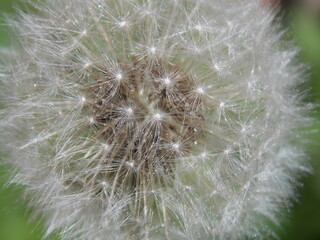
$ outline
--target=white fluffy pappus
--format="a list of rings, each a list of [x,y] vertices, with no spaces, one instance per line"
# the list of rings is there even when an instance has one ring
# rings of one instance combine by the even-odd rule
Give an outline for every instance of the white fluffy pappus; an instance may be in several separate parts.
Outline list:
[[[36,2],[29,11],[21,11],[18,18],[9,21],[17,33],[17,42],[13,49],[3,54],[0,72],[1,88],[1,148],[9,156],[4,161],[14,167],[17,173],[11,182],[24,185],[32,206],[40,210],[46,222],[46,235],[58,230],[62,239],[96,240],[153,239],[181,240],[244,239],[269,239],[275,235],[265,222],[278,223],[278,214],[293,196],[298,175],[307,171],[304,150],[296,129],[309,122],[296,86],[304,82],[300,65],[293,63],[297,51],[283,42],[279,27],[273,22],[275,13],[260,6],[257,0],[207,0],[46,0]]]

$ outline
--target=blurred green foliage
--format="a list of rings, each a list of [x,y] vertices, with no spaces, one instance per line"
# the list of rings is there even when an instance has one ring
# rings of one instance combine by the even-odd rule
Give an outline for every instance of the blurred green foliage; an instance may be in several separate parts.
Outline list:
[[[9,38],[7,33],[7,29],[4,25],[4,18],[3,14],[8,13],[13,11],[12,3],[17,2],[19,1],[15,0],[0,0],[0,46],[8,45],[9,43]]]
[[[300,193],[299,202],[295,204],[290,215],[287,216],[282,228],[278,232],[280,239],[287,240],[316,240],[320,239],[320,153],[320,133],[316,130],[320,129],[320,124],[317,124],[310,135],[310,145],[308,150],[314,170],[314,174],[307,176],[303,181],[303,187],[300,188]],[[310,76],[311,100],[319,105],[320,101],[320,13],[318,16],[310,13],[302,8],[292,7],[289,10],[285,21],[289,28],[289,32],[290,37],[301,49],[300,56],[301,60],[311,67],[307,72]],[[5,183],[7,180],[6,168],[0,167],[0,240],[40,240],[43,235],[41,221],[37,220],[30,221],[30,211],[26,207],[26,201],[23,200],[22,190],[14,186],[6,187]],[[0,0],[0,46],[8,46],[10,41],[8,35],[7,28],[4,23],[4,19],[3,14],[13,12],[13,5],[23,1],[20,0]],[[317,119],[320,120],[320,112],[317,112]],[[50,240],[59,239],[53,236]]]

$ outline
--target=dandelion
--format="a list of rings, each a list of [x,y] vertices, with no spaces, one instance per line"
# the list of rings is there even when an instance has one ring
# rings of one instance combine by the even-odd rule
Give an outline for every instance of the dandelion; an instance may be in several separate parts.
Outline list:
[[[274,12],[262,7],[258,1],[190,0],[107,0],[36,1],[28,11],[21,11],[18,18],[9,21],[17,33],[18,43],[4,54],[0,72],[2,109],[1,113],[2,149],[7,155],[6,161],[17,170],[11,181],[24,186],[31,205],[40,210],[45,220],[47,236],[56,230],[63,239],[97,240],[134,239],[186,239],[193,240],[269,238],[274,235],[264,222],[278,222],[278,213],[294,195],[295,183],[300,173],[306,171],[304,153],[295,130],[306,123],[305,111],[295,87],[304,81],[301,72],[301,67],[294,63],[295,50],[281,40],[282,36],[274,21]]]

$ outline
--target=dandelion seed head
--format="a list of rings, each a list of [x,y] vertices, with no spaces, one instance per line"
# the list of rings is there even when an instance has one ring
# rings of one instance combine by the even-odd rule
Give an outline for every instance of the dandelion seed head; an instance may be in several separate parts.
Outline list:
[[[188,0],[160,0],[102,0],[84,1],[45,0],[41,3],[36,1],[30,10],[20,12],[19,17],[9,21],[18,35],[19,43],[14,51],[6,51],[5,61],[0,62],[1,120],[2,133],[1,149],[9,157],[5,160],[17,170],[16,183],[25,186],[25,191],[31,198],[30,204],[42,212],[46,221],[46,236],[57,230],[62,239],[97,240],[152,239],[190,239],[194,240],[268,238],[272,231],[265,224],[264,219],[276,220],[279,211],[294,194],[294,183],[303,169],[307,171],[303,146],[296,145],[303,136],[294,130],[310,122],[305,113],[311,108],[301,104],[301,95],[295,89],[304,79],[301,69],[294,62],[296,50],[283,41],[272,11],[265,9],[256,1]]]

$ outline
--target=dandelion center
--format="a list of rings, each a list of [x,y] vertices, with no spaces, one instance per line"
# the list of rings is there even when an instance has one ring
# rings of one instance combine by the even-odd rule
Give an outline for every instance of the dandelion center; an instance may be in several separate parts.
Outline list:
[[[119,82],[119,74],[114,74],[112,70],[106,69],[100,73],[92,76],[96,83],[88,87],[88,94],[91,99],[86,106],[95,120],[94,126],[90,125],[94,130],[95,137],[109,146],[106,155],[103,169],[109,169],[102,177],[104,182],[111,178],[112,182],[117,181],[116,185],[128,187],[135,189],[139,187],[139,181],[147,176],[160,175],[157,177],[166,178],[172,173],[177,161],[188,154],[192,149],[193,143],[199,136],[204,123],[203,110],[203,101],[200,95],[195,93],[195,81],[177,66],[158,60],[143,59],[129,64],[120,64],[121,80]]]

